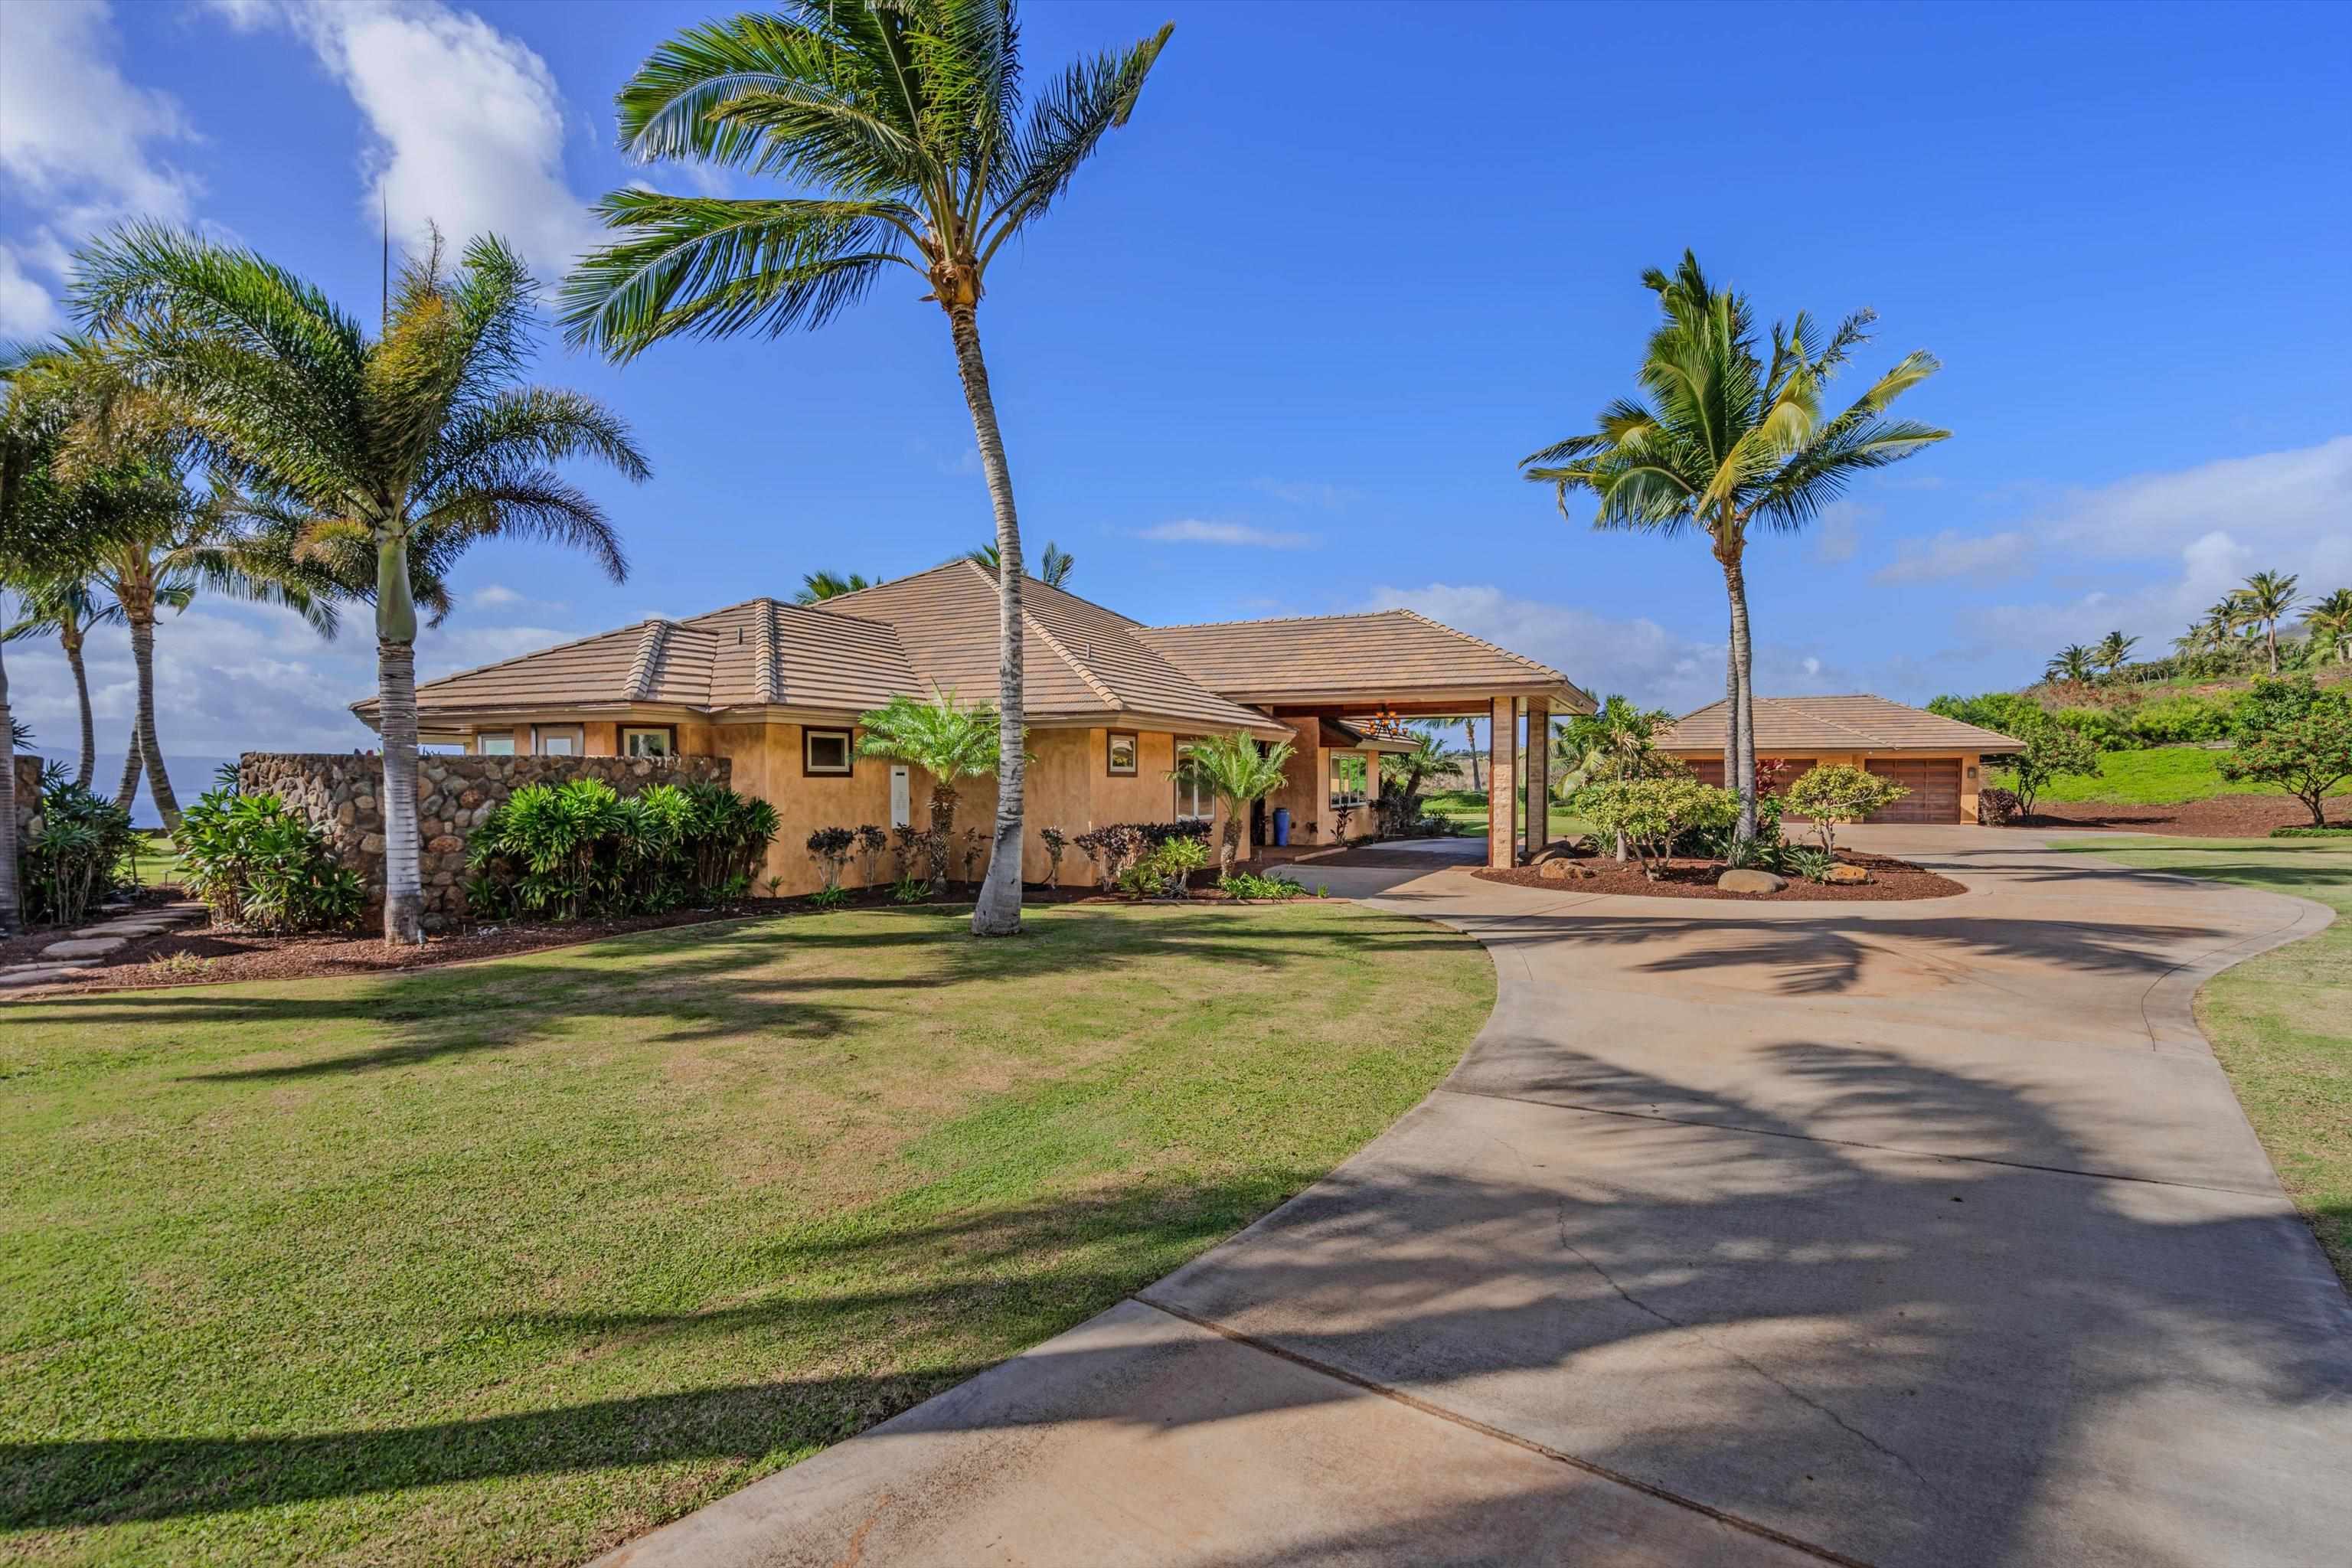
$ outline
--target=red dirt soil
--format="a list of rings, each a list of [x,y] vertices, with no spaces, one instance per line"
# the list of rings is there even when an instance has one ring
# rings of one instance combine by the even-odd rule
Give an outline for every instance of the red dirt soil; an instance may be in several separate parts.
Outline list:
[[[1542,868],[1480,868],[1473,873],[1477,879],[1577,895],[1591,894],[1721,900],[1759,902],[1879,901],[1945,898],[1967,891],[1961,884],[1899,859],[1847,851],[1839,859],[1870,871],[1872,881],[1859,884],[1817,884],[1792,878],[1781,891],[1769,894],[1731,892],[1714,885],[1724,868],[1720,862],[1691,859],[1669,860],[1661,879],[1650,880],[1632,860],[1621,865],[1611,858],[1570,857],[1575,874],[1566,879],[1542,877]]]
[[[2042,803],[2034,815],[2014,825],[2042,829],[2073,827],[2117,827],[2186,837],[2260,838],[2277,826],[2311,826],[2309,812],[2299,800],[2285,796],[2231,795],[2177,804],[2147,805],[2089,802]],[[2352,796],[2336,796],[2324,801],[2330,826],[2352,826]]]

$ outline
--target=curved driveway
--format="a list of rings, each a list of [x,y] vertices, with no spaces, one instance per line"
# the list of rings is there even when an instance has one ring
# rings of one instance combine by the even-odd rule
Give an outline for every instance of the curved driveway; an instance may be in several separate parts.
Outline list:
[[[899,1417],[614,1553],[612,1563],[1465,1564],[1468,1563],[2282,1565],[2341,1562],[2352,1531],[2352,1305],[2285,1200],[2189,1011],[2198,984],[2234,961],[2319,929],[2326,910],[2284,897],[2041,852],[2029,836],[1956,828],[1874,830],[1856,837],[1946,870],[1968,894],[1919,903],[1768,904],[1618,898],[1487,884],[1433,856],[1433,872],[1315,868],[1335,891],[1460,925],[1490,947],[1501,980],[1496,1014],[1449,1081],[1331,1177],[1135,1300]]]

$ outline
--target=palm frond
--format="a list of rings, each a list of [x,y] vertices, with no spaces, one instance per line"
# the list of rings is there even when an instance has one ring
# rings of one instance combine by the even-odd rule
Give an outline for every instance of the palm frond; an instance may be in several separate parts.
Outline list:
[[[412,531],[412,553],[424,557],[436,577],[446,578],[457,555],[473,543],[486,538],[530,539],[560,544],[587,553],[614,583],[625,580],[628,563],[618,535],[599,505],[549,468],[522,465],[509,469],[451,479],[442,490],[421,497]]]
[[[979,254],[983,264],[1008,237],[1047,209],[1067,186],[1107,132],[1127,123],[1151,68],[1173,32],[1171,24],[1122,52],[1100,54],[1067,66],[1059,79],[1033,101],[1025,126],[995,168],[989,193],[996,207],[985,226]]]

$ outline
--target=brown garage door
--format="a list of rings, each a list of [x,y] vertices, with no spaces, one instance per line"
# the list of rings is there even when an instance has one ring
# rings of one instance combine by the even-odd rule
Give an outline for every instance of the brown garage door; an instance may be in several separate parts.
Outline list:
[[[1867,819],[1875,823],[1954,823],[1959,820],[1959,762],[1956,759],[1910,761],[1870,759],[1864,763],[1868,771],[1904,785],[1910,794]]]

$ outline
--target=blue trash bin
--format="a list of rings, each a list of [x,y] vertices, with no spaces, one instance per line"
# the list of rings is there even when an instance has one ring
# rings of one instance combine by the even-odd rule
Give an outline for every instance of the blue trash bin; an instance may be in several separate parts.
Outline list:
[[[1291,817],[1287,808],[1277,808],[1272,815],[1273,843],[1278,847],[1288,847]]]

